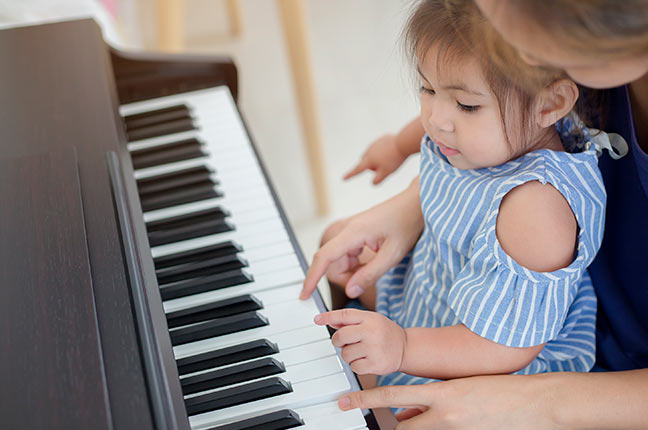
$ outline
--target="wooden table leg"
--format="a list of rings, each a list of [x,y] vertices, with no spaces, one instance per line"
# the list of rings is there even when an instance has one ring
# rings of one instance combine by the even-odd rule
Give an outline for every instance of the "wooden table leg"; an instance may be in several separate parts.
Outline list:
[[[184,32],[184,0],[157,0],[156,8],[157,18],[157,38],[158,50],[175,52],[183,50]]]
[[[305,139],[308,159],[311,171],[316,198],[318,213],[323,215],[329,212],[325,173],[323,166],[324,162],[316,107],[311,65],[306,28],[304,7],[303,0],[276,0],[281,19],[284,37],[289,56],[294,81],[302,127],[302,132]]]

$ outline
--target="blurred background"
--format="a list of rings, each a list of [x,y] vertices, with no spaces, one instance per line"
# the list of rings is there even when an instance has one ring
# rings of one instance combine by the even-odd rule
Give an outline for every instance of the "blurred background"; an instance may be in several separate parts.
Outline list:
[[[412,5],[412,0],[287,0],[299,6],[297,15],[281,15],[280,0],[0,0],[0,26],[4,27],[91,16],[99,22],[107,42],[126,50],[164,51],[227,55],[233,57],[239,72],[239,106],[308,261],[317,249],[323,229],[333,220],[352,215],[384,200],[405,188],[417,172],[418,160],[413,156],[393,175],[377,187],[372,184],[373,173],[366,173],[345,182],[341,176],[355,165],[366,148],[374,139],[388,132],[395,132],[417,114],[418,104],[413,72],[401,48],[401,31]],[[300,115],[299,92],[289,55],[290,40],[286,40],[284,27],[298,19],[303,26],[303,55],[312,89],[311,107],[321,154],[318,162],[322,167],[321,193],[329,209],[322,211],[318,202],[306,150],[307,135]]]

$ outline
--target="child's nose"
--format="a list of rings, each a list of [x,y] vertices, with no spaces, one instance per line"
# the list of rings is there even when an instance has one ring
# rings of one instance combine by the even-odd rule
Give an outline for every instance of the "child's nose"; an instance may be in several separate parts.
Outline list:
[[[435,131],[447,133],[450,133],[454,131],[454,124],[450,116],[445,114],[441,111],[437,110],[434,114],[430,115],[429,122],[433,129]]]

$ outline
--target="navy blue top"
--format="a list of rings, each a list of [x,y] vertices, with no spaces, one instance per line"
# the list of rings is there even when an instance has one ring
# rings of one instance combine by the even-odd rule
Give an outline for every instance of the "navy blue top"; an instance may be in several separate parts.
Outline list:
[[[648,367],[648,155],[639,147],[635,133],[627,87],[623,86],[610,91],[610,110],[604,131],[618,133],[624,137],[630,148],[629,154],[619,160],[612,160],[606,151],[601,157],[599,163],[608,196],[604,238],[599,252],[589,269],[598,299],[597,328],[596,334],[597,352],[596,370],[628,370]]]

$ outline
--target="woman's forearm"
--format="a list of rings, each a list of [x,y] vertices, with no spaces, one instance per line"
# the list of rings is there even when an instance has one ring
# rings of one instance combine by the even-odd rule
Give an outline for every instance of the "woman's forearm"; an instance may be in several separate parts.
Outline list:
[[[549,384],[546,401],[547,408],[558,428],[575,429],[648,429],[648,369],[621,372],[565,373],[547,374],[546,379]]]
[[[471,331],[463,325],[432,328],[414,327],[405,330],[407,338],[400,371],[413,375],[429,378],[440,379],[452,379],[478,375],[501,374],[511,373],[526,367],[537,355],[542,350],[543,345],[526,348],[515,348],[501,345],[481,337]]]

